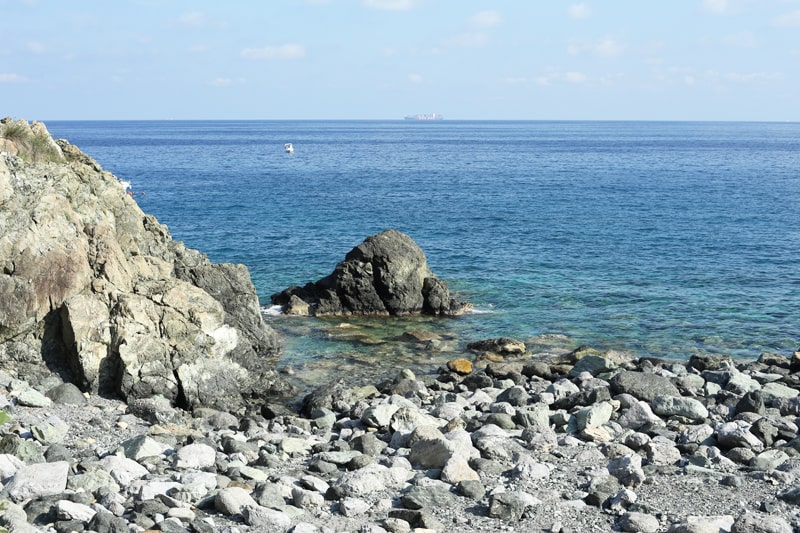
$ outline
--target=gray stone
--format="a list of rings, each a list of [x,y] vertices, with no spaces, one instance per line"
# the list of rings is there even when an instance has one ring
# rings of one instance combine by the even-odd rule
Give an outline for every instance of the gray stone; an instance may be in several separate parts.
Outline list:
[[[789,456],[783,451],[779,449],[769,449],[759,454],[750,461],[750,466],[756,470],[765,471],[774,470],[789,459]]]
[[[87,403],[86,398],[77,386],[71,383],[67,382],[54,387],[47,391],[46,396],[52,400],[55,404],[83,405]]]
[[[258,505],[253,499],[247,491],[240,487],[229,487],[221,490],[216,496],[214,505],[218,511],[226,515],[235,515],[242,514],[243,509],[247,507],[258,507]]]
[[[621,531],[633,533],[655,533],[659,530],[660,524],[658,519],[654,516],[645,513],[637,512],[625,512],[616,524]]]
[[[432,485],[430,486],[415,486],[408,492],[401,496],[401,500],[404,506],[409,509],[453,508],[457,502],[458,497],[447,488],[439,486]]]
[[[791,525],[782,517],[760,512],[745,512],[737,517],[731,528],[731,533],[792,533],[793,529]]]
[[[70,476],[66,486],[72,490],[92,493],[99,489],[107,489],[112,492],[120,492],[120,486],[114,479],[110,473],[102,469],[97,468],[89,470],[82,474]]]
[[[656,374],[641,372],[624,371],[615,375],[609,382],[614,392],[618,394],[624,393],[630,394],[640,400],[651,402],[658,396],[671,396],[680,397],[680,392],[670,379]]]
[[[43,394],[34,389],[28,388],[18,393],[17,400],[20,405],[28,407],[41,408],[52,406],[52,401]]]
[[[648,463],[655,465],[673,465],[681,460],[681,453],[675,445],[672,440],[660,436],[656,436],[649,442],[642,447],[647,455]]]
[[[517,521],[520,519],[527,508],[538,505],[540,501],[531,495],[527,493],[519,491],[512,491],[493,495],[490,499],[489,510],[489,516],[511,522]]]
[[[66,490],[69,467],[69,463],[64,461],[52,463],[40,463],[24,466],[18,469],[6,486],[5,490],[13,501],[19,502],[29,498],[35,498],[58,494]]]
[[[297,507],[302,509],[306,508],[321,507],[325,501],[323,495],[318,492],[307,490],[297,487],[296,487],[291,490],[293,504]]]
[[[37,443],[30,440],[26,440],[21,438],[15,434],[5,434],[0,441],[0,454],[5,454],[12,455],[24,462],[28,464],[45,462],[41,447]]]
[[[340,501],[339,508],[341,514],[347,517],[353,517],[362,515],[366,513],[371,509],[371,505],[363,499],[350,497],[345,497]]]
[[[358,470],[344,473],[334,484],[345,496],[351,496],[355,497],[364,496],[386,489],[395,490],[403,486],[407,480],[413,477],[413,471],[397,467],[388,468],[377,464],[370,464]]]
[[[623,486],[635,488],[642,484],[646,478],[641,465],[643,459],[638,455],[626,455],[611,460],[607,466],[609,473],[617,479]]]
[[[133,480],[142,478],[148,473],[147,469],[135,461],[127,458],[113,455],[109,455],[101,459],[98,463],[106,472],[110,473],[112,478],[123,487],[127,487]]]
[[[123,442],[120,446],[125,456],[131,460],[138,461],[145,457],[158,456],[171,448],[167,445],[159,442],[146,435],[139,435]]]
[[[93,518],[96,513],[96,511],[87,505],[85,505],[67,500],[59,500],[56,504],[56,511],[57,517],[61,520],[78,520],[82,522],[88,522]]]
[[[613,406],[608,402],[601,402],[581,409],[575,414],[576,422],[576,427],[578,431],[601,427],[609,421],[613,412]]]
[[[264,507],[260,507],[256,506],[245,507],[242,511],[242,515],[248,526],[255,528],[260,531],[288,531],[292,524],[292,517],[282,511],[278,511]]]
[[[719,446],[726,449],[737,448],[748,448],[758,452],[764,450],[764,445],[754,434],[749,431],[750,425],[743,421],[737,419],[737,421],[722,423],[716,427],[717,439]]]
[[[679,416],[687,418],[691,420],[705,420],[708,416],[708,411],[704,405],[699,401],[693,398],[662,395],[657,395],[651,402],[652,409],[657,415],[666,416]]]
[[[649,404],[643,401],[636,401],[618,417],[617,422],[624,428],[636,430],[649,425],[662,425],[663,421],[658,416],[654,414]]]

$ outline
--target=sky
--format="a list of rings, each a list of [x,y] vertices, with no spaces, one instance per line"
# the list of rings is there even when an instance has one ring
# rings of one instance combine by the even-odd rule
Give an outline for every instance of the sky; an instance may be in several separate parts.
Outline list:
[[[659,120],[800,121],[800,0],[226,0],[0,0],[0,16],[4,37],[0,41],[0,115],[33,120],[266,119],[401,119],[407,114],[438,113],[452,120]]]

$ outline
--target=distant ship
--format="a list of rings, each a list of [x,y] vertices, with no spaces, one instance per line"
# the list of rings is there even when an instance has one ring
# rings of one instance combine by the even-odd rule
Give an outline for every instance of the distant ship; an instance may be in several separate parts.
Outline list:
[[[433,114],[420,114],[404,116],[405,120],[417,120],[422,121],[439,120],[443,120],[443,115],[435,113]]]

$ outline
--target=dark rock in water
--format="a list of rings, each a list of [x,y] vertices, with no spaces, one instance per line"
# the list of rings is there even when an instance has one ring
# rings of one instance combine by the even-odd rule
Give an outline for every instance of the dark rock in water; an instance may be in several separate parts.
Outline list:
[[[468,349],[476,352],[489,353],[494,353],[504,355],[521,355],[525,353],[526,347],[524,342],[512,338],[502,337],[501,338],[487,339],[470,343],[467,346]]]
[[[387,230],[369,237],[346,255],[345,260],[337,265],[333,273],[315,283],[310,283],[303,287],[291,287],[272,296],[272,304],[283,306],[285,310],[290,306],[296,312],[305,308],[297,302],[297,298],[309,305],[309,313],[319,316],[368,315],[379,316],[421,314],[456,316],[465,313],[471,306],[451,298],[447,285],[429,270],[425,254],[409,236],[395,230]]]

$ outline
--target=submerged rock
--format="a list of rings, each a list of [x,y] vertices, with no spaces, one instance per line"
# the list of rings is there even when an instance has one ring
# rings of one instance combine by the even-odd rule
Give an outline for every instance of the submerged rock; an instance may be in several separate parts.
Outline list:
[[[345,258],[328,277],[302,287],[294,286],[272,296],[272,303],[283,307],[285,312],[296,314],[306,311],[316,316],[364,315],[380,316],[420,314],[460,316],[470,308],[469,304],[451,298],[447,285],[429,270],[424,252],[409,236],[395,230],[386,230],[367,239],[348,253]]]

